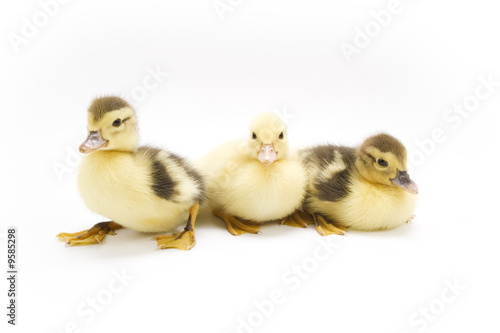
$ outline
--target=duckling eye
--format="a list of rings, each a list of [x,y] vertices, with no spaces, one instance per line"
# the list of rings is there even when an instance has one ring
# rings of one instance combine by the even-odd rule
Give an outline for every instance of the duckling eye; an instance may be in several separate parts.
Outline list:
[[[112,124],[112,126],[117,127],[119,127],[120,126],[122,122],[121,119],[120,120],[119,118],[115,120]]]
[[[279,139],[283,139],[284,138],[284,134],[282,131],[279,136]]]
[[[253,140],[257,139],[257,136],[254,131],[252,134],[252,139],[255,139]]]
[[[388,166],[388,162],[383,159],[378,159],[378,161],[377,161],[379,165],[383,167],[387,167]]]

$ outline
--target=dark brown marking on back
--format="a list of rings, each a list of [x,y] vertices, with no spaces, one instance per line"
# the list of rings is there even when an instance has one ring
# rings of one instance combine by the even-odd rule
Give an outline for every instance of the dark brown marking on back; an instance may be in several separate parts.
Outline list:
[[[339,152],[346,167],[345,169],[334,174],[327,180],[317,178],[313,181],[318,192],[318,199],[326,201],[337,202],[345,198],[349,194],[351,183],[350,178],[354,168],[355,160],[355,149],[343,146],[323,145],[325,146],[318,146],[310,149],[306,159],[306,163],[314,163],[320,167],[320,170],[324,170],[329,165],[336,162],[335,150]]]
[[[185,170],[187,174],[191,179],[195,181],[198,186],[199,191],[199,195],[195,198],[194,199],[199,202],[201,203],[205,195],[205,186],[204,181],[201,175],[182,157],[178,155],[171,153],[169,153],[169,158],[174,161]]]

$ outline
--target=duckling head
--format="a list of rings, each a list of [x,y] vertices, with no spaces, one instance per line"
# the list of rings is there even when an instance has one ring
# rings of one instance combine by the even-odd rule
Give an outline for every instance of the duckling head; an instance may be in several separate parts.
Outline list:
[[[393,137],[387,134],[379,134],[366,139],[357,151],[356,167],[363,178],[373,183],[399,187],[413,194],[418,194],[418,189],[416,183],[411,180],[407,170],[407,153],[406,149],[402,143]]]
[[[132,107],[126,101],[119,97],[113,96],[107,96],[94,99],[88,110],[88,136],[84,142],[79,146],[79,151],[84,154],[93,152],[99,150],[132,151],[136,149],[138,138],[137,123],[135,113]]]
[[[277,115],[270,112],[259,114],[254,118],[250,125],[250,137],[248,140],[248,151],[251,157],[259,160],[264,166],[269,166],[277,160],[287,158],[289,147],[287,132],[287,127],[283,120]]]

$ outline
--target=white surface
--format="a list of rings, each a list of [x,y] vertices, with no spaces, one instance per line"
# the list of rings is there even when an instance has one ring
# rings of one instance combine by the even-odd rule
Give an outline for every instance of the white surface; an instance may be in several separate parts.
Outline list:
[[[500,87],[455,129],[442,119],[446,110],[474,93],[480,75],[500,81],[499,10],[489,1],[402,1],[403,9],[349,64],[340,51],[340,42],[352,42],[356,29],[373,20],[369,12],[387,8],[389,1],[233,1],[235,8],[221,21],[210,1],[72,1],[64,5],[33,38],[15,52],[7,37],[8,32],[20,33],[24,16],[30,18],[41,9],[36,0],[1,4],[1,143],[1,233],[10,225],[19,227],[18,327],[7,325],[3,309],[1,327],[20,332],[62,332],[73,320],[81,332],[147,331],[195,332],[237,332],[240,318],[257,317],[255,303],[269,298],[274,289],[283,292],[282,302],[252,332],[491,332],[499,330],[498,241],[498,160]],[[130,94],[148,74],[146,68],[158,68],[169,75],[141,101],[136,101],[142,142],[159,145],[194,159],[201,156],[218,142],[245,135],[249,121],[257,113],[275,108],[293,115],[289,131],[293,145],[327,142],[355,144],[378,130],[392,133],[405,143],[411,153],[418,149],[416,141],[430,138],[435,128],[443,128],[447,137],[411,174],[420,187],[420,200],[414,223],[389,232],[366,233],[350,231],[347,237],[333,237],[338,247],[293,291],[291,267],[310,263],[320,237],[312,227],[305,230],[269,225],[262,228],[262,235],[230,236],[219,221],[204,211],[197,222],[197,245],[192,251],[156,251],[151,236],[124,230],[101,246],[66,248],[53,237],[59,232],[82,230],[104,219],[89,212],[78,197],[75,168],[58,178],[53,169],[54,163],[66,164],[68,146],[73,152],[84,136],[87,106],[95,95],[113,93]],[[104,296],[116,269],[134,277],[94,318],[77,314],[89,297]],[[446,280],[456,281],[468,288],[442,310],[439,299],[446,288]],[[409,323],[415,311],[430,305],[444,311],[424,326]],[[0,304],[6,304],[6,280],[2,279]]]

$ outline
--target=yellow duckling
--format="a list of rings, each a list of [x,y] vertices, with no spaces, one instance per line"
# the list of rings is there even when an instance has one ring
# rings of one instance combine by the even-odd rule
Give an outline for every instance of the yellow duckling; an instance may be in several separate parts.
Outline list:
[[[343,234],[349,228],[360,230],[378,230],[395,228],[412,219],[418,191],[418,187],[410,178],[407,172],[407,152],[404,146],[395,138],[386,134],[379,134],[369,138],[360,146],[356,148],[328,145],[319,146],[302,151],[304,162],[308,168],[309,180],[307,195],[303,208],[313,216],[317,231],[322,235],[337,234]]]
[[[214,214],[224,220],[228,231],[233,235],[240,235],[244,233],[259,233],[260,223],[279,220],[288,225],[305,227],[308,223],[301,220],[302,213],[295,213],[300,206],[305,195],[306,175],[305,169],[298,155],[289,149],[287,127],[283,120],[273,113],[264,113],[259,115],[251,122],[249,138],[245,140],[236,140],[225,143],[211,151],[201,162],[201,169],[206,171],[207,201]]]
[[[142,232],[155,233],[169,231],[187,221],[184,231],[179,234],[156,236],[159,248],[176,248],[189,251],[195,244],[195,222],[200,202],[204,194],[204,186],[201,176],[181,157],[160,149],[145,146],[137,148],[138,132],[135,111],[126,101],[118,97],[111,96],[94,99],[88,110],[88,137],[79,147],[80,152],[85,154],[80,167],[78,179],[79,190],[84,201],[89,209],[113,220],[99,223],[87,230],[75,233],[61,233],[57,237],[69,246],[94,244],[101,243],[107,234],[113,234],[116,229],[127,228]]]

